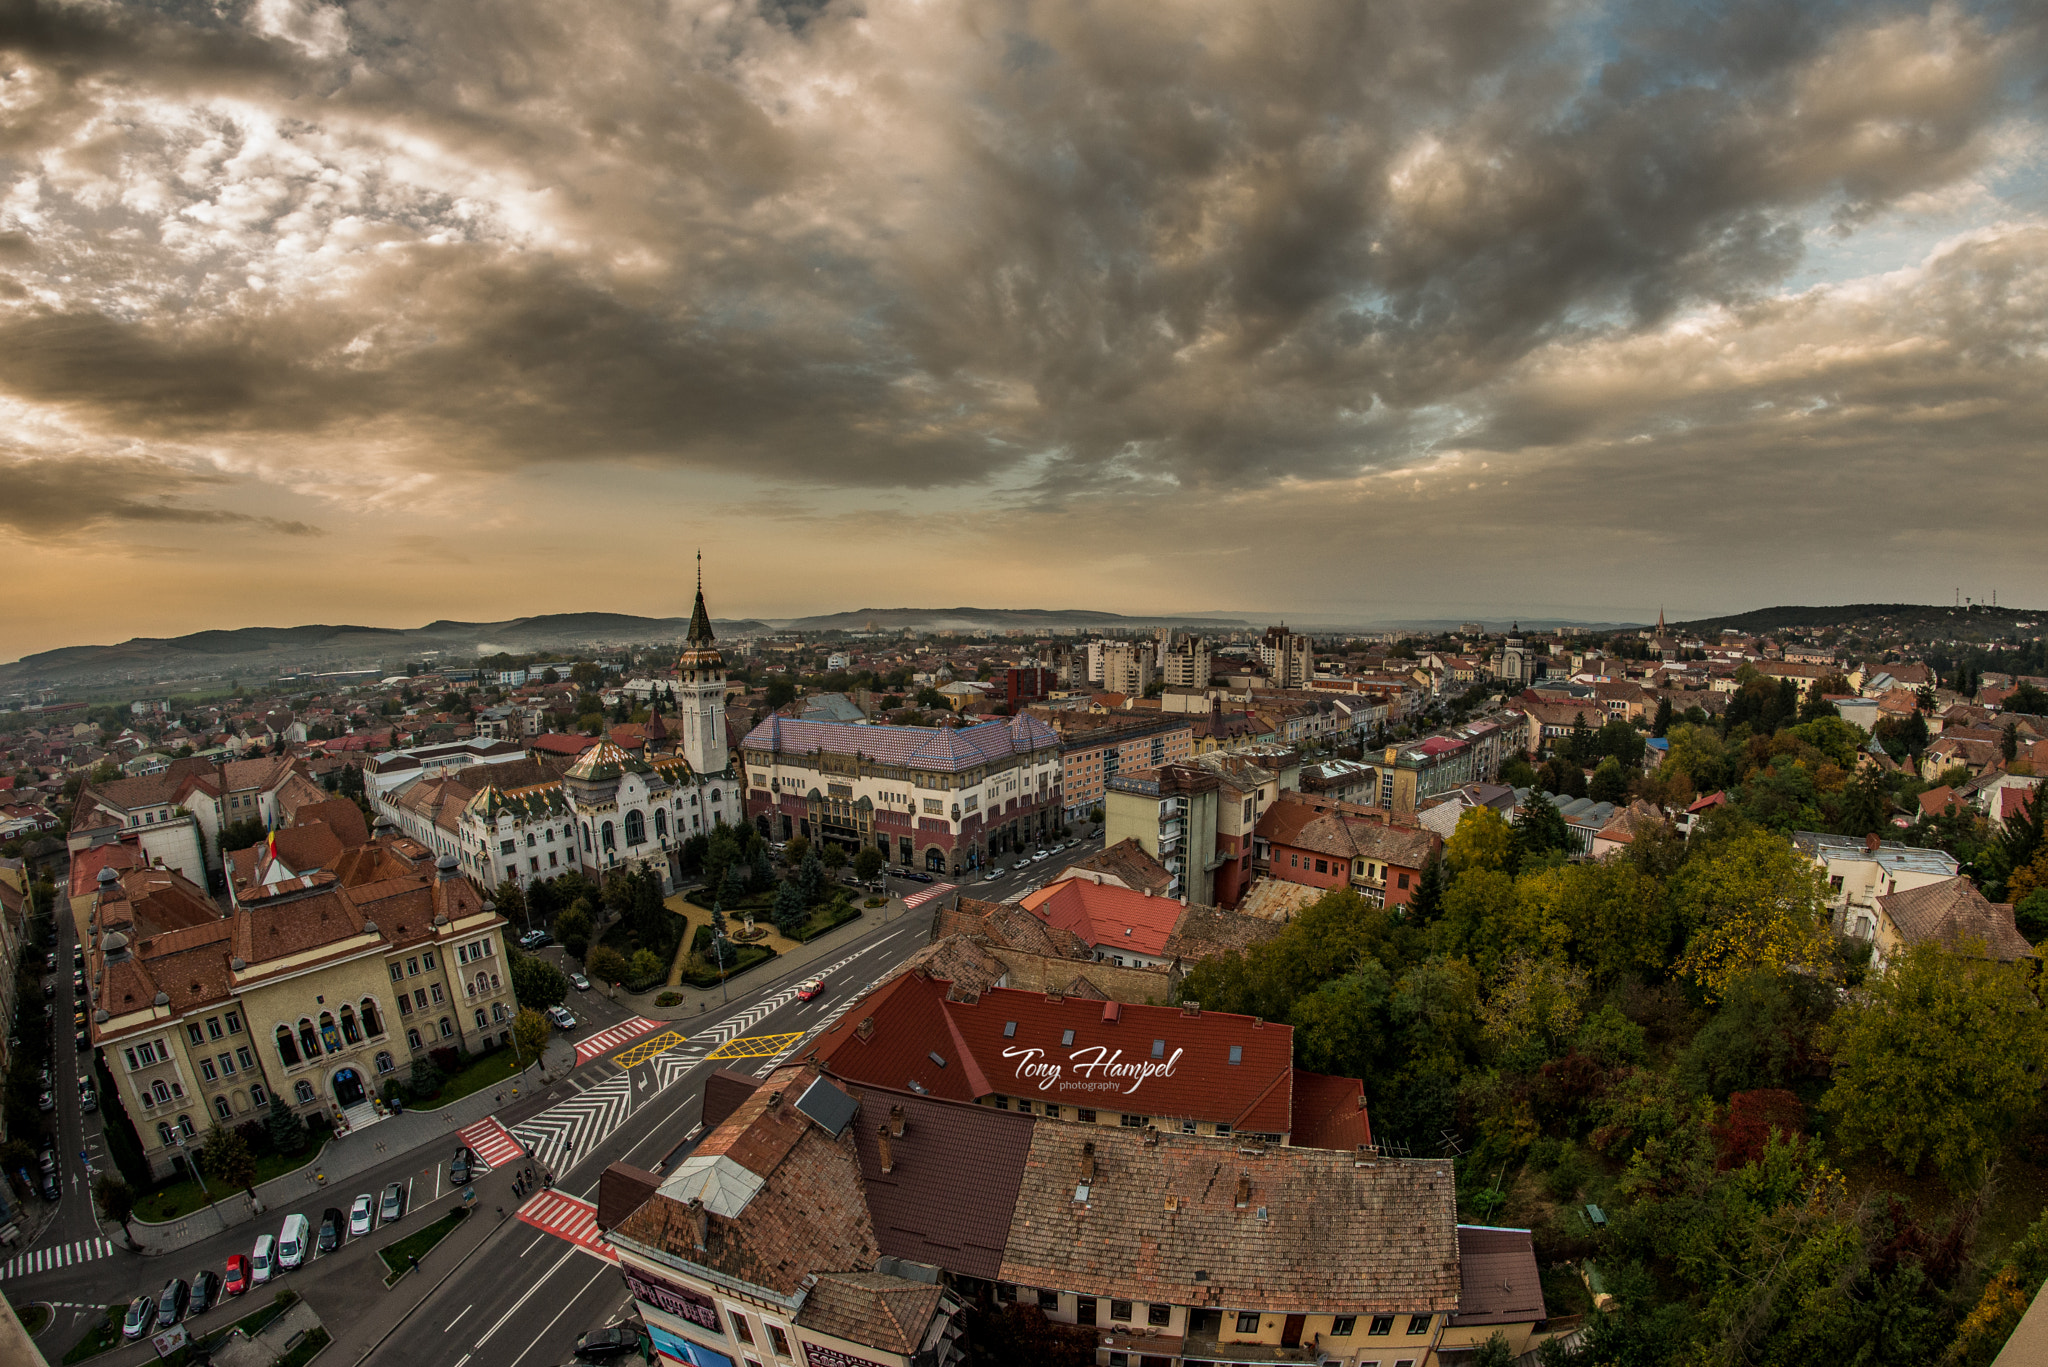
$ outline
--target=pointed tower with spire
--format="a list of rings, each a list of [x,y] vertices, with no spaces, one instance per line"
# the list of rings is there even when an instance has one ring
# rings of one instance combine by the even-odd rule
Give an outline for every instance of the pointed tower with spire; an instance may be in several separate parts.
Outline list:
[[[698,775],[722,773],[731,766],[724,719],[726,682],[722,656],[717,648],[705,604],[702,586],[702,551],[697,552],[697,592],[684,648],[678,660],[677,718],[680,728],[680,750]]]

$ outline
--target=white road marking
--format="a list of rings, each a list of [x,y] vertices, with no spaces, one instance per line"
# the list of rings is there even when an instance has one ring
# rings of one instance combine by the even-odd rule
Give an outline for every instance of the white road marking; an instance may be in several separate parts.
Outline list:
[[[473,1345],[473,1349],[479,1349],[542,1287],[552,1274],[577,1253],[576,1247],[571,1245],[557,1262],[535,1282],[521,1298]]]
[[[601,1264],[584,1285],[563,1302],[562,1307],[534,1339],[507,1367],[515,1367],[538,1346],[540,1341],[554,1326],[575,1301],[598,1277],[603,1275],[609,1268]]]
[[[465,1306],[461,1312],[444,1327],[443,1333],[451,1331],[455,1326],[467,1313],[469,1309],[473,1307],[473,1303]]]

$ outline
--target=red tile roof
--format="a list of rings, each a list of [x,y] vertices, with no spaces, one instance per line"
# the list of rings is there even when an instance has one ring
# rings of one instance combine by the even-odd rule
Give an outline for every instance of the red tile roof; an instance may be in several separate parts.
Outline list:
[[[1071,878],[1047,886],[1020,899],[1020,904],[1051,925],[1070,931],[1091,946],[1121,946],[1156,958],[1164,954],[1170,936],[1183,909],[1180,901],[1110,884],[1099,884],[1083,878]]]
[[[1293,1073],[1294,1111],[1291,1141],[1295,1146],[1354,1151],[1358,1145],[1372,1143],[1372,1139],[1361,1080],[1311,1073],[1297,1068]]]
[[[1292,1028],[1242,1015],[1209,1011],[1190,1016],[1180,1008],[1082,1001],[999,987],[971,1002],[948,1000],[949,983],[911,973],[881,986],[814,1043],[815,1057],[841,1078],[899,1089],[914,1084],[933,1096],[965,1102],[998,1094],[1231,1124],[1237,1130],[1284,1134],[1291,1129],[1293,1105]],[[1231,1049],[1241,1050],[1240,1062],[1230,1062]]]

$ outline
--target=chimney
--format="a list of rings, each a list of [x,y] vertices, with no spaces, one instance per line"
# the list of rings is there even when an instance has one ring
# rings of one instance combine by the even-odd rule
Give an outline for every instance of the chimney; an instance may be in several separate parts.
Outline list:
[[[871,1038],[875,1029],[875,1024],[873,1016],[861,1018],[855,1028],[855,1033],[858,1039],[865,1041]]]
[[[894,1166],[889,1123],[883,1122],[878,1125],[878,1142],[881,1174],[887,1175],[893,1172]]]
[[[770,1092],[765,1107],[771,1112],[778,1110],[783,1098],[783,1093],[780,1089]]]
[[[1095,1147],[1093,1140],[1084,1141],[1080,1162],[1080,1180],[1084,1183],[1092,1183],[1096,1170]]]
[[[1182,1015],[1186,1017],[1199,1017],[1201,1010],[1201,1002],[1189,999],[1181,1004]]]
[[[904,1134],[906,1122],[906,1114],[904,1109],[899,1103],[891,1107],[888,1125],[893,1136],[899,1138]]]
[[[1249,1206],[1251,1197],[1251,1185],[1248,1172],[1241,1170],[1237,1181],[1235,1197],[1235,1204],[1237,1208],[1245,1208]]]
[[[703,1250],[708,1247],[709,1214],[701,1198],[693,1197],[689,1203],[687,1209],[693,1224],[693,1231],[696,1249]]]
[[[1153,896],[1152,889],[1147,885],[1143,890],[1143,894],[1147,899]]]
[[[1143,1131],[1143,1145],[1147,1147],[1157,1147],[1159,1140],[1159,1132],[1156,1125],[1148,1124]]]
[[[1121,1003],[1113,1001],[1104,1002],[1102,1013],[1102,1021],[1106,1024],[1118,1023],[1120,1019]]]

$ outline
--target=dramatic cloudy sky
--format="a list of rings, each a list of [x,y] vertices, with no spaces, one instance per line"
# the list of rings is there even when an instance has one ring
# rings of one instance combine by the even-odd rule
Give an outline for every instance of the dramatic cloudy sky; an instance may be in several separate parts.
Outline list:
[[[391,624],[557,610],[683,611],[695,546],[721,616],[954,603],[1290,613],[1298,619],[1556,612],[1605,617],[1965,592],[2048,606],[2040,495],[2048,460],[2048,22],[2040,5],[1520,0],[583,0],[172,0],[158,5],[0,1],[0,539],[8,572],[0,654],[207,626],[349,620]]]

